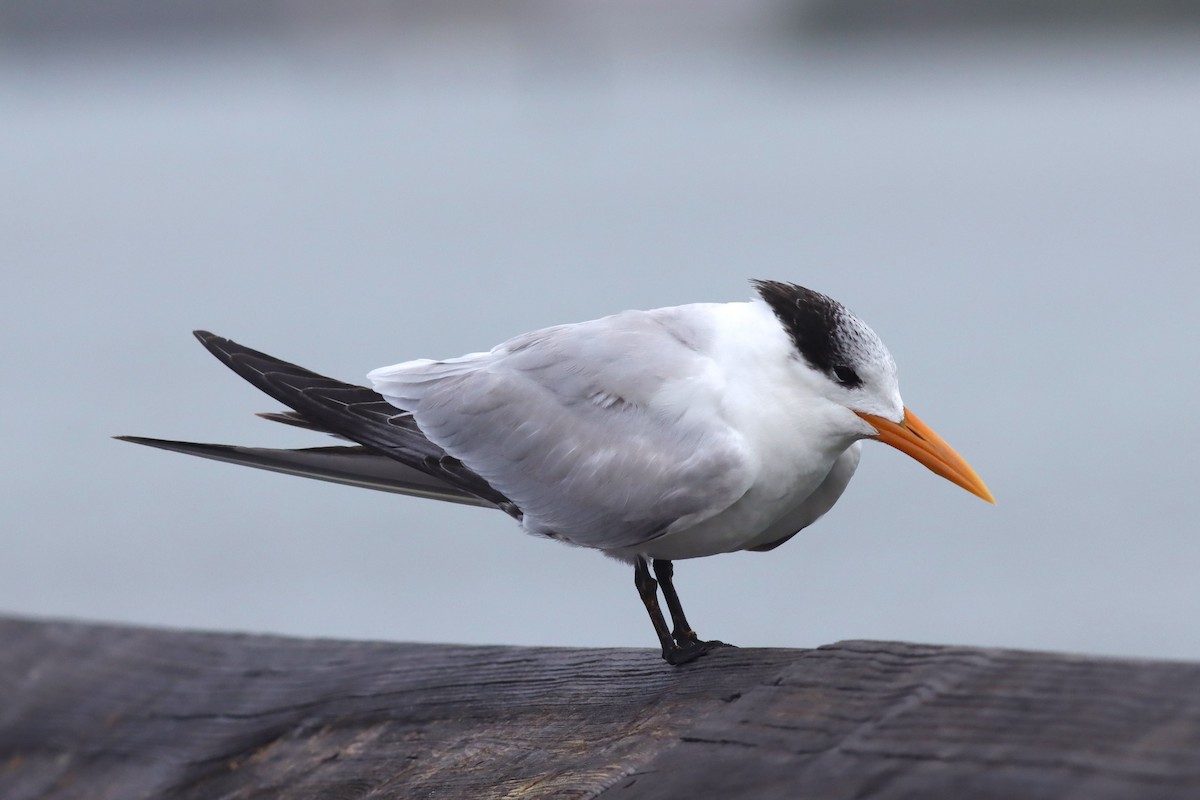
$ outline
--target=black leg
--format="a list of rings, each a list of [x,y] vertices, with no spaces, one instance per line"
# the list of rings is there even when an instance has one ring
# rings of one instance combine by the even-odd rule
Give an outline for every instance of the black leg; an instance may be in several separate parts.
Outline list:
[[[670,561],[654,560],[654,570],[660,581],[651,577],[646,559],[639,557],[635,563],[635,585],[651,619],[662,648],[662,656],[669,664],[678,665],[690,662],[716,648],[729,646],[720,641],[700,641],[687,623],[677,594],[673,586],[673,567]],[[659,581],[663,590],[675,627],[675,633],[669,631],[658,601]]]
[[[651,575],[645,559],[638,557],[635,563],[635,585],[642,601],[649,615],[663,650],[663,658],[670,661],[670,654],[677,649],[673,639],[668,629],[658,601],[657,590],[658,584]]]
[[[653,564],[653,570],[660,586],[670,614],[673,626],[672,635],[675,642],[681,647],[698,642],[699,638],[687,620],[677,593],[673,584],[673,562],[662,559],[654,559]]]

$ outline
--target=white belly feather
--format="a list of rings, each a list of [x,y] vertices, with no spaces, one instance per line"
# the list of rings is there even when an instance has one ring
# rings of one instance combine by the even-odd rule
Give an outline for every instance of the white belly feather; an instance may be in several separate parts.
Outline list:
[[[625,552],[612,554],[630,559],[637,554],[652,558],[674,560],[701,557],[759,547],[779,541],[810,525],[830,510],[846,488],[858,465],[861,453],[861,443],[855,442],[837,459],[833,467],[816,487],[798,486],[798,491],[781,501],[766,502],[752,490],[741,500],[717,515],[699,524],[679,531],[672,532]]]

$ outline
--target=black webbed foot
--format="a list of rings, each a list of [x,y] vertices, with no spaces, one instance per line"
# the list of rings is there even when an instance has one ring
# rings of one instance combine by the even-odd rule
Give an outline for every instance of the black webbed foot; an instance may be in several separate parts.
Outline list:
[[[678,666],[692,662],[714,650],[725,648],[732,648],[736,646],[717,640],[702,640],[694,639],[690,643],[679,645],[663,652],[663,659],[673,666]]]

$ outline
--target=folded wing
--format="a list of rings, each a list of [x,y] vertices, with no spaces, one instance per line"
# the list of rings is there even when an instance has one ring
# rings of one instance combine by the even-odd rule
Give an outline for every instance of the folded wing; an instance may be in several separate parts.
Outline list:
[[[610,318],[532,332],[485,352],[442,361],[419,360],[379,369],[368,376],[382,395],[399,408],[407,408],[427,438],[464,463],[521,508],[526,529],[599,549],[631,548],[669,531],[701,521],[728,507],[744,494],[753,479],[741,438],[724,423],[718,410],[721,378],[689,330],[680,330],[656,312],[627,312]]]

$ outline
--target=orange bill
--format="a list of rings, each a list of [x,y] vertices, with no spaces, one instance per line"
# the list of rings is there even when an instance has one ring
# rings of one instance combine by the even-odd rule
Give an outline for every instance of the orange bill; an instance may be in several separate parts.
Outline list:
[[[894,447],[920,462],[932,471],[990,503],[995,503],[993,496],[973,469],[943,440],[909,410],[905,407],[903,421],[898,424],[872,414],[856,412],[859,416],[879,431],[877,439]]]

